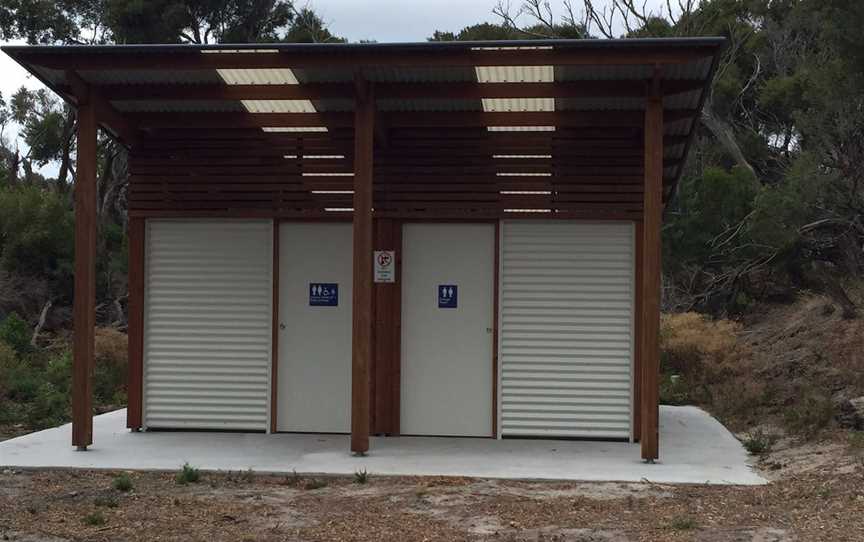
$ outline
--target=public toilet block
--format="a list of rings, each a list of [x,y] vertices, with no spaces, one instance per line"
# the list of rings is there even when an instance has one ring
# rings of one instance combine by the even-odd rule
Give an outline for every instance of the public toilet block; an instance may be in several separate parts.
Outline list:
[[[386,44],[171,45],[4,47],[4,51],[78,110],[78,160],[75,190],[75,267],[73,395],[73,445],[85,449],[92,444],[92,371],[94,342],[96,140],[98,127],[128,149],[129,321],[128,427],[133,430],[214,430],[351,434],[351,452],[367,453],[370,435],[610,439],[641,442],[642,459],[657,460],[661,226],[664,205],[673,197],[723,43],[719,38]]]

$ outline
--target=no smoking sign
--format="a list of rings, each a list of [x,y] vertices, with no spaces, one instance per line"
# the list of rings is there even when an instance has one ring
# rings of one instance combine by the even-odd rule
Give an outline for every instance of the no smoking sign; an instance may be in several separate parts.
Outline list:
[[[389,250],[383,251],[374,251],[374,283],[391,283],[395,282],[395,251]]]

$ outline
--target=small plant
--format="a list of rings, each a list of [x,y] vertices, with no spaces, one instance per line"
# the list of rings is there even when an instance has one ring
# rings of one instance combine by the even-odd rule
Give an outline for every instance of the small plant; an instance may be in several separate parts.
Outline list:
[[[677,516],[673,518],[669,525],[670,529],[681,531],[687,531],[696,529],[698,525],[696,521],[692,517],[686,516]]]
[[[95,506],[99,507],[110,508],[116,508],[119,504],[116,498],[108,496],[104,496],[100,497],[97,497],[94,501]]]
[[[784,420],[787,428],[790,433],[798,435],[806,439],[812,439],[818,436],[823,429],[829,426],[835,414],[835,409],[831,400],[823,395],[810,389],[805,389],[801,393],[800,400],[786,410]]]
[[[297,470],[292,470],[292,473],[290,475],[286,475],[283,481],[283,484],[290,487],[297,488],[301,487],[303,480],[301,476],[295,471]]]
[[[255,480],[255,475],[254,471],[251,467],[245,471],[242,471],[240,475],[241,480],[246,483],[253,483]]]
[[[112,487],[118,491],[127,492],[133,490],[133,483],[129,474],[124,472],[115,477],[112,482]]]
[[[659,397],[661,404],[678,405],[687,404],[691,402],[690,391],[685,380],[680,375],[674,374],[672,375],[663,375],[660,385]]]
[[[303,489],[308,490],[314,490],[321,489],[327,486],[327,482],[323,479],[313,478],[309,478],[304,481],[302,485]]]
[[[366,484],[369,480],[369,474],[364,468],[363,470],[355,471],[354,476],[354,480],[353,480],[355,484]]]
[[[200,474],[198,469],[191,466],[187,461],[177,474],[175,478],[176,483],[180,485],[186,485],[190,483],[197,483],[200,479]]]
[[[776,436],[768,433],[761,428],[757,428],[749,434],[742,442],[743,445],[748,452],[753,455],[766,455],[770,452],[777,440]]]
[[[86,525],[93,526],[100,526],[106,524],[106,519],[100,511],[96,511],[86,515],[83,520]]]

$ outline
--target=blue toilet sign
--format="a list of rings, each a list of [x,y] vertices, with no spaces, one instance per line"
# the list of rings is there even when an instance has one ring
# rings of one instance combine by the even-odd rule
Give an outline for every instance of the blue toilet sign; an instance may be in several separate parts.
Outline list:
[[[338,284],[334,283],[310,283],[309,288],[309,306],[326,306],[333,307],[338,306]]]
[[[458,304],[458,286],[451,284],[442,284],[438,286],[438,308],[457,308]]]

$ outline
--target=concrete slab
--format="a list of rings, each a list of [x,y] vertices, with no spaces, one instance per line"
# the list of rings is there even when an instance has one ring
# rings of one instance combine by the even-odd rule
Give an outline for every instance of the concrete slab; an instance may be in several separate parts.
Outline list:
[[[94,419],[94,445],[86,452],[75,451],[71,446],[71,424],[0,442],[0,467],[54,467],[155,470],[175,470],[185,462],[206,470],[253,470],[257,472],[335,474],[350,474],[363,469],[378,475],[433,475],[517,479],[541,479],[595,481],[648,481],[660,483],[763,484],[767,482],[748,466],[748,456],[739,442],[718,422],[705,412],[695,407],[664,407],[660,408],[661,462],[645,465],[640,459],[638,444],[613,442],[412,437],[371,438],[371,454],[366,457],[353,457],[348,453],[349,441],[346,435],[217,433],[209,432],[152,432],[132,433],[125,428],[125,409],[101,415]]]

